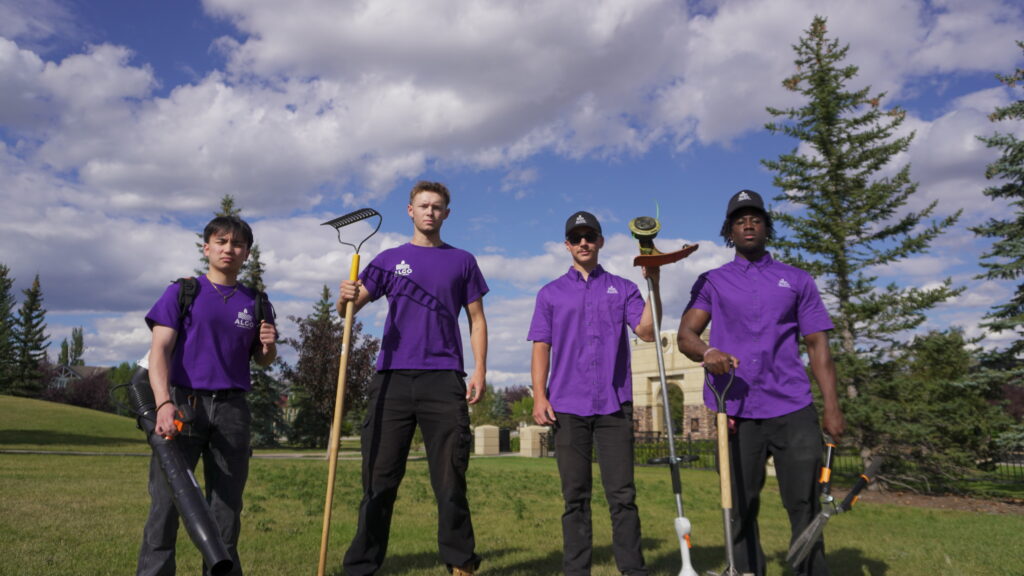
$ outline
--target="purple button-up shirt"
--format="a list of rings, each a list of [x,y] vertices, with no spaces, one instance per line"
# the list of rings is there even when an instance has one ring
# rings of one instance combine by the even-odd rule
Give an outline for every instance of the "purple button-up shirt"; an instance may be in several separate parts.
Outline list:
[[[707,311],[711,316],[710,345],[739,358],[740,364],[726,401],[728,415],[746,418],[770,418],[787,414],[805,407],[812,402],[810,382],[800,355],[798,337],[833,329],[833,325],[812,277],[805,271],[776,261],[767,253],[760,261],[752,263],[738,255],[733,261],[701,275],[692,288],[690,301],[687,307]],[[704,396],[706,405],[713,410],[717,409],[715,397],[705,387]],[[725,386],[728,375],[716,377],[716,386]]]
[[[627,326],[634,330],[641,320],[645,301],[633,282],[607,272],[599,266],[590,273],[588,281],[574,268],[542,288],[537,295],[535,309],[527,340],[551,344],[551,369],[549,381],[549,401],[555,411],[587,416],[617,412],[623,403],[632,401],[629,336],[626,330]]]

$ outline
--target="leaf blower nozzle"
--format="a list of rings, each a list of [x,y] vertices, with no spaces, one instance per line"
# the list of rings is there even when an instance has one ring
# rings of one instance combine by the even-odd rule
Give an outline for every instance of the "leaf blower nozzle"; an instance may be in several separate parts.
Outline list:
[[[207,502],[177,442],[172,438],[165,438],[155,433],[156,419],[156,408],[154,396],[148,380],[148,370],[138,369],[132,378],[128,390],[132,408],[136,412],[138,425],[144,432],[162,471],[175,506],[192,541],[200,552],[211,576],[224,576],[233,570],[234,562],[222,539]]]

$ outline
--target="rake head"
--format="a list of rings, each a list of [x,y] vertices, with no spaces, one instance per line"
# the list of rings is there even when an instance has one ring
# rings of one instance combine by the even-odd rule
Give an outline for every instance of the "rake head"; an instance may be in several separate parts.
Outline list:
[[[372,208],[363,208],[333,219],[321,224],[333,227],[337,231],[339,242],[346,245],[351,246],[355,249],[357,254],[364,243],[378,231],[382,223],[382,215]],[[341,228],[372,217],[378,217],[378,222],[376,228],[365,238],[358,245],[342,240],[340,233]]]

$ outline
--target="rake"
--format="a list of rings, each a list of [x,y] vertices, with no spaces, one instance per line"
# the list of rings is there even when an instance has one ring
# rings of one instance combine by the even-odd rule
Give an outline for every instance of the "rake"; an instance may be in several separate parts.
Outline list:
[[[329,445],[329,466],[321,543],[317,576],[325,576],[326,563],[333,497],[337,466],[337,461],[346,382],[347,367],[354,313],[354,302],[348,301],[346,305],[341,354],[339,365],[338,382]],[[359,252],[363,244],[378,231],[382,223],[382,217],[375,209],[364,208],[322,223],[337,230],[339,243],[352,247],[355,251],[351,261],[349,280],[354,282],[358,279],[360,256]],[[377,227],[357,245],[343,240],[340,229],[372,217],[378,217]]]

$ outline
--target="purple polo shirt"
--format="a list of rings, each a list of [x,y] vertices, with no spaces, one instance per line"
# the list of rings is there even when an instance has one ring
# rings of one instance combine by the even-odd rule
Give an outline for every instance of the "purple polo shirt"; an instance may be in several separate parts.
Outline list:
[[[176,341],[170,364],[170,381],[172,385],[194,389],[217,390],[236,388],[250,390],[250,353],[259,336],[254,311],[256,292],[241,284],[226,301],[214,289],[205,275],[199,277],[195,300],[182,323],[178,302],[179,284],[170,285],[145,317],[150,330],[156,324],[177,329]],[[269,301],[265,300],[263,319],[273,324],[273,311]],[[230,293],[231,288],[219,287],[224,294]]]
[[[458,319],[462,308],[484,296],[489,289],[472,254],[446,244],[436,247],[423,247],[409,243],[381,252],[359,276],[372,301],[386,295],[388,302],[388,311],[376,366],[378,370],[408,369],[431,370],[453,370],[464,374],[462,342]]]
[[[564,275],[544,286],[537,295],[535,309],[527,340],[551,344],[551,368],[548,386],[549,401],[555,411],[587,416],[616,413],[624,402],[632,402],[631,362],[630,339],[626,328],[635,329],[640,322],[644,307],[644,299],[633,282],[607,272],[599,265],[586,279],[573,267]]]
[[[799,337],[834,328],[811,274],[799,269],[776,261],[767,253],[759,262],[752,263],[738,255],[733,261],[701,275],[691,289],[691,300],[685,309],[696,308],[711,314],[710,345],[739,358],[740,364],[726,403],[727,414],[744,418],[770,418],[787,414],[808,406],[812,401],[810,382],[799,352]],[[717,410],[716,399],[705,386],[704,394],[705,404],[713,410]],[[725,386],[727,376],[716,376],[716,387]]]

